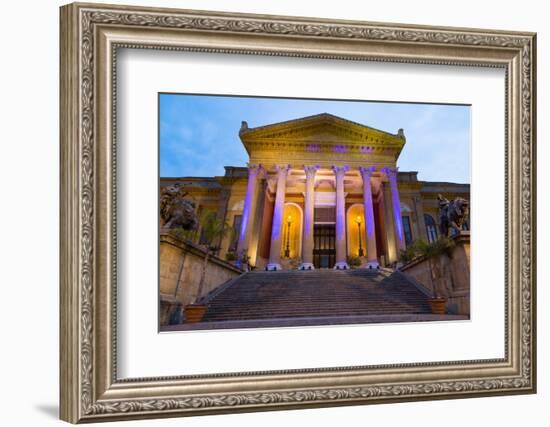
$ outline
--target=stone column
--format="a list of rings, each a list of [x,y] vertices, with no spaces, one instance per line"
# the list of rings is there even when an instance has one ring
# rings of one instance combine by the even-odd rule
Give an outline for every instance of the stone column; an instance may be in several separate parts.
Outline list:
[[[376,241],[374,215],[372,194],[371,181],[372,174],[375,170],[374,166],[370,167],[359,167],[363,182],[363,189],[365,224],[365,231],[367,246],[367,254],[368,268],[377,268],[379,267]]]
[[[380,170],[388,176],[390,186],[392,205],[392,212],[395,232],[396,248],[398,253],[397,256],[399,256],[399,251],[406,248],[403,231],[402,219],[400,209],[400,202],[397,184],[397,168],[389,168],[387,167]]]
[[[277,182],[275,202],[273,217],[270,249],[269,262],[265,270],[281,270],[282,268],[280,262],[283,227],[283,218],[287,175],[290,169],[290,165],[276,165],[277,177]]]
[[[255,211],[257,195],[257,181],[258,177],[263,171],[263,167],[260,165],[248,165],[248,179],[247,188],[241,223],[237,248],[237,252],[239,259],[239,264],[244,251],[248,249],[249,240],[252,221],[251,217]]]
[[[304,165],[304,170],[306,174],[306,190],[304,196],[304,207],[303,237],[302,242],[302,263],[300,267],[301,270],[314,270],[313,260],[314,238],[313,240],[314,224],[314,179],[319,166],[317,165]]]
[[[383,215],[385,228],[385,239],[387,250],[386,262],[391,264],[397,260],[397,251],[395,233],[394,219],[392,207],[391,194],[388,182],[383,182],[382,187]]]
[[[349,170],[349,166],[333,166],[333,170],[336,178],[336,252],[336,263],[334,267],[336,269],[349,269],[346,258],[346,223],[345,206],[344,179],[345,173]]]

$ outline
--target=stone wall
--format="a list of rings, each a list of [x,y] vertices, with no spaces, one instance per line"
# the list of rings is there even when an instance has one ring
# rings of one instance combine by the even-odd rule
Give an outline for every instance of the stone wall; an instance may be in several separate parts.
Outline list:
[[[184,306],[195,301],[197,297],[204,296],[220,285],[240,275],[242,271],[231,264],[215,256],[210,256],[207,267],[205,282],[201,296],[197,295],[205,254],[203,249],[195,245],[179,239],[167,233],[162,232],[160,236],[160,253],[159,257],[160,283],[160,322],[162,326],[168,324],[170,315],[177,304],[180,303]]]
[[[418,258],[401,267],[401,272],[411,278],[424,288],[433,296],[441,296],[447,298],[447,309],[448,313],[470,315],[470,236],[469,232],[464,232],[453,238],[455,242],[455,246],[452,250],[451,257],[443,255],[430,259],[424,258]]]

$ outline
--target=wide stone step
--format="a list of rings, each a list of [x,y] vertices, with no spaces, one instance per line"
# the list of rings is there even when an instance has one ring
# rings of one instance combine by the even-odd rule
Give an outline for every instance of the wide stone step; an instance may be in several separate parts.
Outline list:
[[[398,289],[394,290],[362,289],[349,289],[346,291],[327,291],[307,292],[284,289],[284,294],[277,292],[269,292],[264,289],[253,291],[255,290],[250,290],[239,292],[223,293],[217,296],[219,299],[244,298],[253,298],[253,299],[265,297],[283,298],[287,297],[292,298],[299,297],[322,298],[329,295],[332,298],[336,296],[354,298],[358,296],[381,296],[381,297],[389,295],[395,297],[400,295],[407,296],[413,296],[418,294],[415,291]]]
[[[382,316],[387,315],[403,315],[426,314],[430,314],[430,311],[414,311],[392,310],[387,310],[385,311],[372,311],[366,312],[362,311],[352,312],[333,312],[329,313],[323,312],[286,312],[267,313],[239,314],[231,315],[231,320],[243,320],[266,319],[276,319],[308,317],[350,317],[376,315]],[[228,319],[226,314],[218,316],[214,315],[210,317],[208,321],[223,321]]]
[[[234,308],[237,309],[244,309],[254,307],[263,307],[261,308],[277,306],[301,308],[302,307],[306,308],[310,306],[318,306],[327,309],[330,307],[364,307],[366,308],[392,306],[398,305],[417,306],[428,306],[427,302],[420,300],[402,301],[381,300],[375,301],[334,303],[333,301],[328,300],[324,301],[314,301],[310,302],[306,301],[271,302],[261,301],[257,303],[249,302],[240,304],[234,303],[209,305],[209,310],[226,309]]]
[[[423,305],[428,306],[428,303],[424,300],[393,300],[385,299],[387,300],[365,301],[339,301],[337,302],[329,300],[318,301],[314,301],[310,303],[307,301],[291,301],[279,302],[266,301],[254,302],[247,302],[239,304],[235,303],[229,304],[217,303],[208,305],[209,309],[231,309],[261,307],[322,307],[326,308],[335,307],[379,307],[401,305],[414,306]]]
[[[368,309],[363,308],[347,309],[343,308],[339,309],[324,309],[302,308],[298,310],[290,308],[255,310],[231,310],[208,313],[211,315],[236,315],[238,316],[254,314],[266,314],[264,315],[272,314],[289,313],[294,314],[303,313],[307,314],[318,313],[321,315],[329,315],[334,313],[351,314],[355,313],[358,314],[363,314],[367,312],[429,312],[429,308],[400,306],[392,306],[394,307],[378,308],[372,307]]]
[[[355,289],[350,289],[346,291],[328,291],[311,293],[291,290],[285,290],[284,294],[277,292],[266,292],[264,288],[256,291],[252,290],[245,292],[233,292],[220,294],[216,300],[234,300],[243,301],[243,298],[256,300],[260,298],[273,298],[277,299],[282,298],[292,299],[296,298],[319,299],[327,297],[333,298],[338,297],[352,299],[359,297],[363,297],[366,299],[370,297],[386,297],[388,296],[393,298],[401,296],[408,297],[412,297],[418,295],[418,293],[410,290],[400,290],[398,289],[393,291],[389,290]]]
[[[339,310],[317,310],[311,309],[291,310],[293,309],[285,310],[260,310],[248,311],[244,310],[234,311],[226,311],[209,313],[209,317],[216,318],[231,316],[237,318],[248,317],[246,318],[254,317],[261,318],[295,316],[293,315],[312,316],[356,315],[377,314],[400,313],[430,313],[429,309],[402,307],[392,307],[394,308],[380,309],[373,308],[369,309],[363,309],[347,310],[343,309]]]
[[[298,306],[289,306],[277,308],[268,307],[268,306],[256,308],[246,308],[242,307],[238,309],[217,309],[209,310],[210,315],[220,314],[259,313],[293,312],[317,312],[321,313],[344,312],[361,312],[384,311],[404,310],[416,312],[419,311],[430,311],[428,306],[423,306],[419,305],[415,306],[394,304],[395,305],[362,307],[327,307],[317,308]]]
[[[324,306],[356,306],[354,305],[361,306],[381,304],[388,304],[405,303],[409,304],[414,303],[423,303],[427,302],[423,299],[414,297],[406,300],[401,299],[377,298],[373,298],[357,300],[358,299],[351,300],[335,301],[331,298],[321,299],[306,299],[270,300],[242,301],[217,301],[209,305],[210,308],[221,307],[249,306],[268,305],[284,305],[299,306],[321,304]]]

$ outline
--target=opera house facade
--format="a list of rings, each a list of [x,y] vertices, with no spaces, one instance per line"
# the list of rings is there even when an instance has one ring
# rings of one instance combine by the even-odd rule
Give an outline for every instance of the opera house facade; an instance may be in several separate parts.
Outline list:
[[[161,187],[177,184],[185,188],[188,198],[193,201],[199,217],[206,212],[213,212],[234,230],[219,240],[217,255],[220,259],[245,259],[255,270],[320,269],[348,269],[352,259],[364,268],[394,267],[401,251],[415,240],[436,241],[439,235],[438,200],[439,193],[449,200],[460,197],[470,200],[470,184],[419,181],[416,171],[397,171],[397,161],[407,141],[402,128],[395,133],[376,129],[329,114],[323,114],[252,128],[243,121],[238,135],[249,156],[248,165],[226,166],[224,176],[198,177],[165,177],[160,180]],[[194,242],[200,244],[202,237],[200,224],[193,236]]]

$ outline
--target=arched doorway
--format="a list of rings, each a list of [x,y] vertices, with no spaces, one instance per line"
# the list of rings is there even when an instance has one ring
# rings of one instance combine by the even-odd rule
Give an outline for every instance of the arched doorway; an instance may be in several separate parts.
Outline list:
[[[347,221],[347,254],[354,257],[358,256],[362,257],[366,255],[365,226],[364,205],[359,203],[351,205],[348,209],[346,217]]]
[[[285,204],[283,219],[283,243],[281,249],[281,257],[291,259],[301,257],[302,235],[302,229],[303,215],[302,208],[296,203],[289,202]]]

